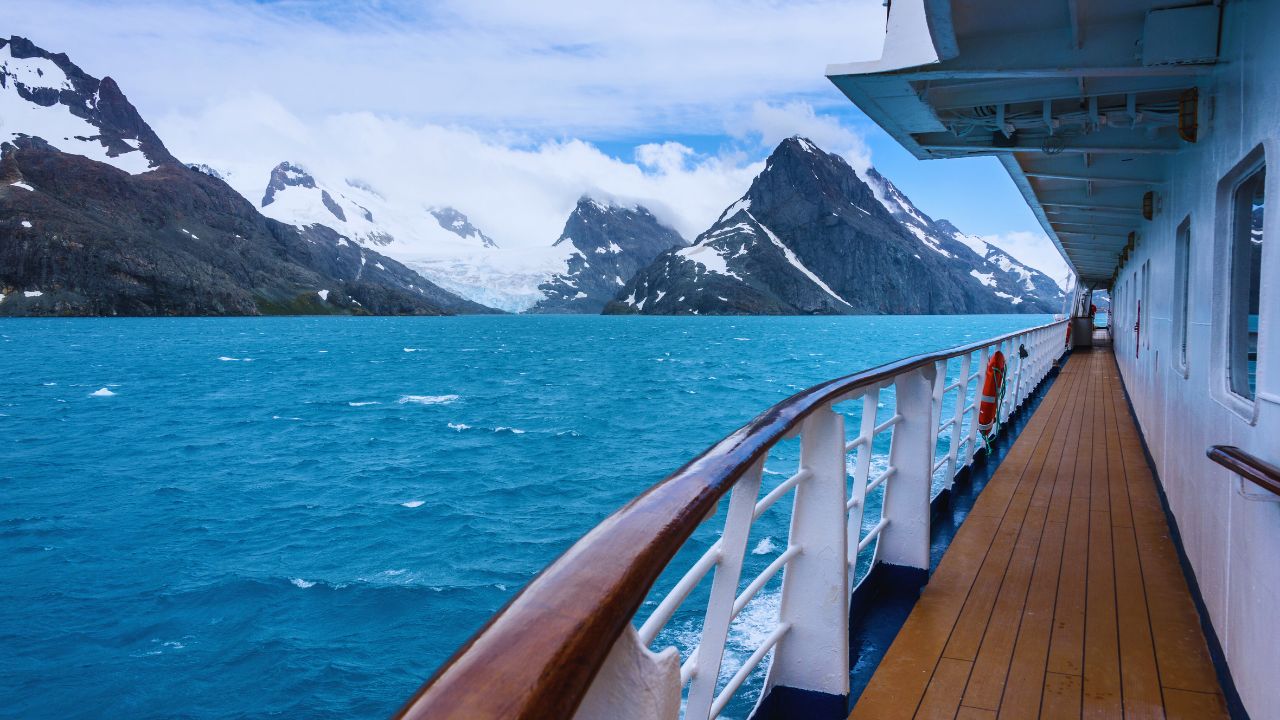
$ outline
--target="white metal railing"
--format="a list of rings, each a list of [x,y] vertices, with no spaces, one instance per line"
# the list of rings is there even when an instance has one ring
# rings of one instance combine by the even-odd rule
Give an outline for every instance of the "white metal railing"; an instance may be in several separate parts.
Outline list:
[[[841,695],[848,694],[848,609],[861,561],[869,567],[882,563],[928,569],[932,494],[950,486],[957,473],[971,463],[984,440],[978,430],[979,399],[988,361],[999,350],[1007,362],[1005,392],[998,414],[1002,423],[1025,402],[1064,351],[1064,323],[1060,322],[962,348],[894,376],[852,387],[800,423],[800,463],[794,473],[760,498],[762,472],[768,455],[754,462],[732,488],[721,537],[678,579],[641,625],[634,640],[625,635],[619,640],[650,648],[695,588],[712,574],[699,641],[680,666],[678,683],[684,696],[684,718],[716,718],[766,657],[773,654],[760,696],[781,685]],[[723,683],[721,673],[730,627],[759,591],[782,573],[780,610],[763,640]],[[752,524],[787,494],[794,494],[789,538],[784,550],[761,571],[744,580],[742,576]],[[842,402],[856,407],[857,435],[847,440]]]
[[[837,696],[849,694],[849,603],[860,577],[880,563],[928,570],[932,496],[950,486],[956,473],[971,463],[984,440],[978,428],[980,386],[989,359],[997,350],[1007,357],[1007,375],[998,418],[1004,422],[1030,395],[1065,348],[1065,320],[945,351],[907,358],[806,389],[767,410],[610,515],[534,578],[426,682],[395,716],[411,720],[561,717],[615,720],[709,718],[767,697],[773,688],[797,688]],[[792,498],[786,544],[771,560],[747,558],[752,528],[771,529],[788,518],[765,514],[789,494]],[[698,558],[683,557],[679,552],[709,519],[723,517],[723,532]],[[726,668],[726,648],[734,619],[757,610],[751,620],[761,625],[755,644],[738,642]],[[800,447],[794,472],[771,489],[763,483],[765,461],[789,462],[796,438]],[[696,641],[677,641],[665,630],[677,616]],[[777,604],[751,604],[781,577]],[[670,588],[645,604],[659,579]],[[637,608],[652,607],[636,630]],[[752,678],[757,669],[768,667],[758,685]],[[727,494],[723,516],[717,510]]]

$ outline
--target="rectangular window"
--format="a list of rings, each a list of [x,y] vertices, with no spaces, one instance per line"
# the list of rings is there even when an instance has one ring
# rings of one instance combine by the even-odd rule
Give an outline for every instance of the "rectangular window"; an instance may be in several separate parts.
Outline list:
[[[1175,296],[1174,300],[1176,341],[1175,348],[1175,368],[1186,374],[1188,366],[1189,304],[1189,285],[1190,241],[1190,217],[1188,216],[1178,227],[1176,238],[1175,257]]]
[[[1252,399],[1256,392],[1256,372],[1258,357],[1258,336],[1261,281],[1261,258],[1265,201],[1265,164],[1251,173],[1236,186],[1233,197],[1233,210],[1230,255],[1228,339],[1228,369],[1231,391],[1242,397]]]

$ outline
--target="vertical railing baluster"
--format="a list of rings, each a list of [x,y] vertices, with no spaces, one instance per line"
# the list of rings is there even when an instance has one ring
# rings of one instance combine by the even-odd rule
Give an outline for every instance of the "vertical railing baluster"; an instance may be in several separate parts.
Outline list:
[[[997,409],[999,422],[1003,424],[1007,421],[1012,411],[1012,400],[1015,393],[1009,377],[1013,374],[1014,366],[1017,360],[1012,337],[1001,342],[1002,352],[1006,362],[1004,385],[1004,395]]]
[[[754,464],[735,485],[731,493],[724,531],[721,538],[722,555],[714,574],[692,681],[686,707],[686,718],[708,719],[713,701],[742,568],[753,517],[754,506],[759,493],[764,459]]]
[[[945,487],[949,489],[953,486],[957,468],[957,463],[966,403],[966,399],[971,360],[971,354],[967,353],[961,357],[953,416],[953,422],[950,439]]]
[[[850,494],[851,504],[847,520],[847,535],[849,540],[846,556],[850,592],[855,579],[858,560],[858,547],[865,510],[867,485],[875,438],[871,436],[877,423],[880,389],[878,385],[868,389],[863,395],[859,437],[868,439],[866,443],[857,449],[858,452]]]
[[[986,371],[991,353],[990,346],[981,349],[979,356],[979,374],[975,381],[974,395],[972,401],[974,406],[971,412],[969,431],[969,440],[966,446],[966,465],[972,461],[977,452],[976,443],[978,439],[979,427],[978,418]]]
[[[845,517],[846,489],[846,465],[844,416],[827,409],[818,410],[804,421],[801,433],[801,467],[811,474],[796,487],[788,546],[802,548],[784,569],[778,623],[788,628],[775,647],[765,684],[764,695],[775,686],[798,688],[845,697],[849,691],[849,672],[847,580],[847,545],[857,546],[857,535],[849,542]]]
[[[933,429],[933,438],[930,453],[930,493],[932,496],[933,469],[938,453],[938,447],[942,439],[939,427],[941,422],[942,404],[945,391],[948,360],[939,360],[934,363],[935,376],[933,381],[931,411],[930,423]]]

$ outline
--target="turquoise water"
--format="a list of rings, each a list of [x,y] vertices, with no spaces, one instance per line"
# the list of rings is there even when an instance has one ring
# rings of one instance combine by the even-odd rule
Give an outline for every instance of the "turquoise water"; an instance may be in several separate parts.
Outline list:
[[[793,318],[538,317],[8,320],[0,327],[0,717],[240,718],[273,715],[383,718],[532,576],[601,518],[763,409],[812,383],[915,353],[964,343],[1047,321],[1039,316]],[[781,502],[753,534],[748,570],[763,568],[785,545],[787,516]],[[777,593],[767,590],[737,625],[728,657],[743,656]],[[700,606],[676,616],[662,639],[689,649]],[[766,487],[790,474],[796,453],[792,442],[769,458]],[[690,561],[715,538],[714,521],[699,532],[680,559]]]

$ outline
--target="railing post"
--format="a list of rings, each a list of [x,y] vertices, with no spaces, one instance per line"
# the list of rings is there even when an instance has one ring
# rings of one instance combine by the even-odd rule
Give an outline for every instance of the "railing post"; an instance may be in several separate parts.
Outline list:
[[[697,649],[692,682],[687,701],[686,718],[697,718],[703,720],[709,717],[724,651],[753,517],[754,505],[759,494],[763,465],[763,461],[757,461],[738,481],[731,492],[724,531],[721,537],[721,558],[715,570],[702,629],[701,642]]]
[[[817,411],[804,421],[801,432],[801,467],[812,474],[796,487],[788,546],[802,548],[784,569],[779,622],[790,626],[776,646],[762,697],[778,686],[831,696],[826,703],[837,709],[834,717],[843,717],[849,684],[847,577],[846,480],[844,417],[828,408]]]
[[[933,363],[896,377],[896,409],[903,419],[894,427],[890,453],[890,464],[897,471],[885,488],[883,507],[884,518],[888,520],[877,542],[877,559],[884,563],[927,570],[929,565],[930,501],[934,444],[937,432],[933,419],[933,391],[936,369]]]

